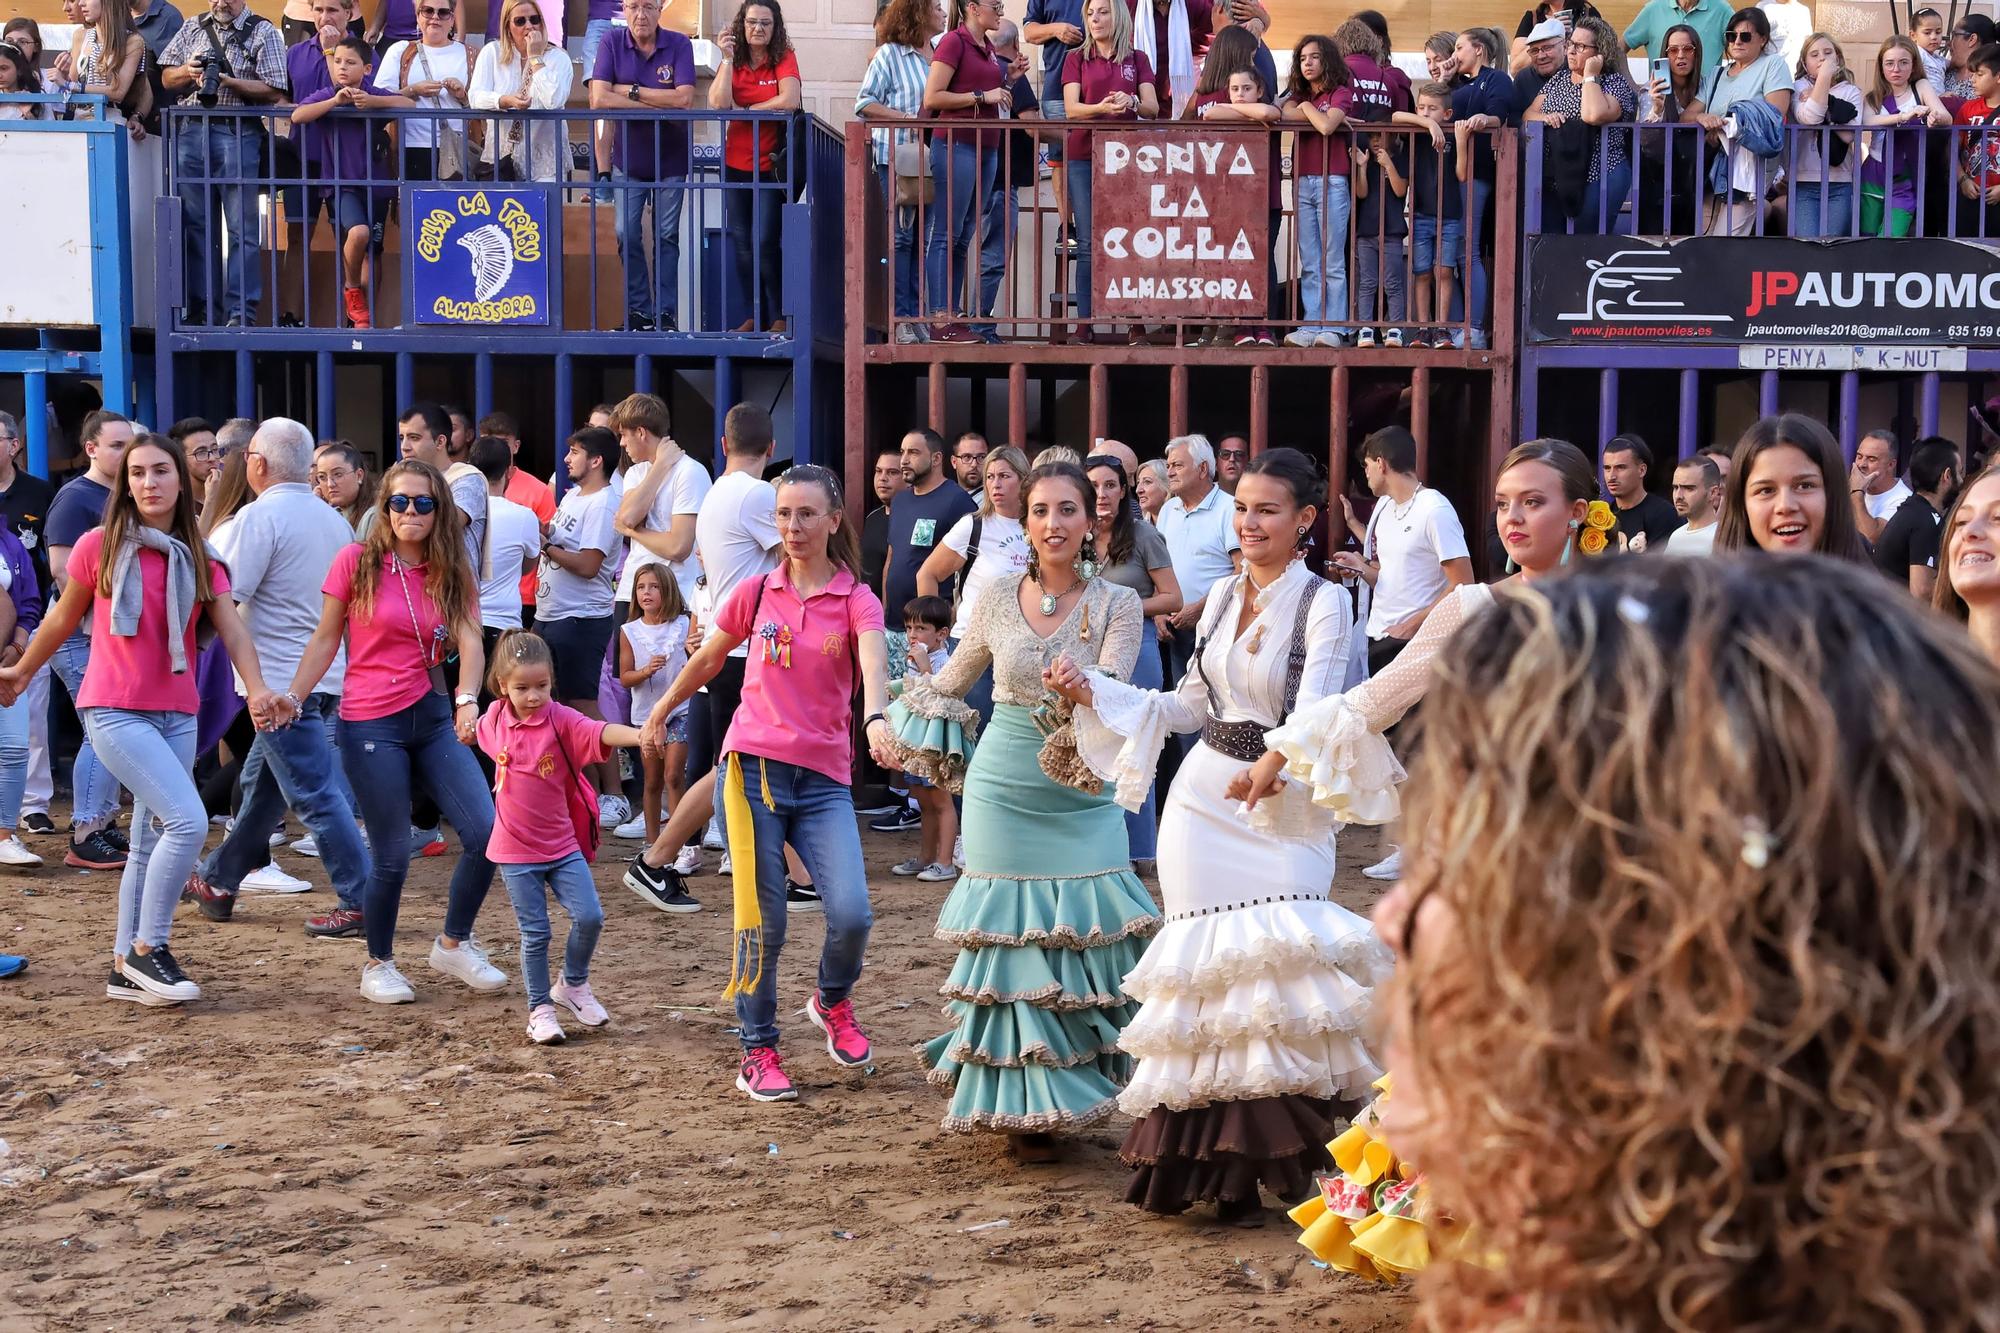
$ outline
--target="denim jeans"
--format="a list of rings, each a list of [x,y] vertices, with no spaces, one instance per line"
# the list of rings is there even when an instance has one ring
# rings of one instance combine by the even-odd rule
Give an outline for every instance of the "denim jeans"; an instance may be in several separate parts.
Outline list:
[[[373,864],[363,904],[370,959],[391,960],[397,915],[409,861],[412,780],[421,784],[459,835],[463,850],[450,881],[443,934],[459,942],[469,938],[493,877],[493,867],[484,854],[493,821],[493,801],[470,749],[457,741],[449,701],[432,691],[403,711],[379,719],[338,722],[339,747],[366,825]]]
[[[623,25],[622,21],[607,19],[592,19],[587,21],[582,47],[581,78],[587,81],[594,77],[597,55],[602,43],[611,32]]]
[[[1334,326],[1348,319],[1346,245],[1351,207],[1351,184],[1344,175],[1305,175],[1295,181],[1296,211],[1303,321],[1300,332],[1344,332]]]
[[[278,730],[258,733],[243,763],[240,780],[242,794],[233,828],[202,866],[202,877],[221,890],[236,891],[244,876],[268,861],[268,831],[278,823],[288,805],[300,818],[316,842],[341,906],[360,912],[369,876],[368,858],[354,821],[354,810],[336,778],[340,765],[327,743],[328,715],[334,708],[331,695],[312,694],[295,722]]]
[[[125,783],[134,796],[130,853],[121,877],[115,945],[117,956],[126,957],[136,940],[154,948],[168,943],[174,910],[199,855],[208,827],[208,816],[192,776],[199,726],[195,714],[94,707],[82,710],[84,727],[107,769]]]
[[[930,148],[936,195],[930,209],[930,223],[926,259],[926,299],[932,313],[959,314],[965,299],[967,261],[982,209],[990,207],[998,155],[967,141],[939,137],[934,139]]]
[[[1013,191],[1005,189],[997,170],[994,185],[983,205],[983,231],[980,252],[980,282],[978,315],[982,317],[994,314],[1015,235],[1018,203]],[[974,326],[976,331],[992,335],[996,330],[991,322],[982,322]]]
[[[11,831],[19,824],[29,765],[30,708],[25,696],[11,705],[0,708],[0,831]]]
[[[618,178],[615,232],[625,276],[626,310],[678,325],[678,295],[681,246],[680,228],[685,192],[685,178],[674,176],[660,182],[635,181],[620,171]],[[650,201],[653,214],[651,292],[648,288],[648,239],[643,226],[644,211]]]
[[[1606,170],[1600,178],[1588,181],[1576,216],[1568,219],[1553,192],[1544,194],[1545,228],[1551,231],[1562,231],[1566,222],[1573,222],[1574,234],[1600,234],[1616,231],[1619,213],[1630,190],[1633,169],[1627,164]]]
[[[744,1049],[777,1045],[777,978],[787,927],[785,843],[789,842],[801,857],[820,893],[825,914],[825,936],[816,977],[822,1003],[829,1007],[847,998],[860,973],[872,922],[865,869],[850,787],[818,772],[783,762],[742,754],[743,780],[754,833],[758,901],[763,923],[763,967],[754,991],[735,1000]],[[719,805],[725,793],[726,774],[717,785]]]
[[[218,325],[235,316],[249,324],[254,317],[262,293],[256,187],[226,183],[253,177],[261,171],[262,122],[220,116],[192,118],[182,122],[175,137],[183,212],[184,267],[187,301],[207,312],[209,321]],[[223,255],[222,241],[215,224],[218,216],[228,239],[228,258],[219,285],[209,266]]]
[[[1135,861],[1156,859],[1158,826],[1155,791],[1149,787],[1144,803],[1138,811],[1127,811],[1125,815],[1130,855]],[[1139,689],[1162,690],[1164,682],[1164,673],[1158,641],[1148,625],[1142,636],[1139,654],[1130,683]]]
[[[766,172],[760,175],[725,166],[724,180],[732,184],[723,191],[725,225],[730,237],[734,259],[735,293],[726,307],[725,327],[734,328],[731,320],[751,319],[754,329],[766,329],[779,317],[782,273],[780,230],[786,195],[783,177]]]
[[[26,709],[29,719],[29,753],[22,811],[47,814],[54,792],[48,729],[50,679],[54,676],[51,667],[45,663],[31,678],[18,703]]]
[[[1855,228],[1852,181],[1813,181],[1799,180],[1794,183],[1791,232],[1794,237],[1807,238],[1848,236]]]
[[[1077,257],[1073,266],[1073,297],[1079,318],[1087,320],[1092,313],[1094,293],[1091,286],[1092,268],[1092,236],[1091,161],[1086,158],[1079,161],[1065,161],[1064,166],[1068,184],[1067,195],[1071,221],[1070,234],[1076,242]]]
[[[1488,304],[1490,297],[1490,279],[1488,267],[1482,253],[1485,236],[1485,214],[1493,189],[1493,182],[1475,177],[1468,181],[1464,226],[1469,252],[1466,277],[1467,297],[1466,318],[1477,344],[1485,345],[1484,332],[1490,328]],[[1503,201],[1502,207],[1513,207],[1512,201]]]
[[[578,852],[552,862],[502,865],[498,868],[513,907],[520,932],[522,973],[530,1011],[550,1003],[548,949],[552,934],[547,898],[551,893],[570,918],[571,925],[564,949],[562,977],[566,984],[579,985],[588,981],[589,965],[602,930],[603,914],[589,865]]]
[[[1361,324],[1399,326],[1407,317],[1404,238],[1400,236],[1365,236],[1356,239],[1354,285],[1356,318]]]
[[[72,766],[73,827],[85,831],[97,828],[114,815],[121,802],[119,782],[99,760],[87,727]],[[56,649],[51,660],[55,673],[69,693],[72,703],[77,699],[89,661],[91,639],[83,635],[73,635]]]
[[[920,315],[919,292],[921,261],[916,242],[916,226],[917,210],[913,207],[898,207],[893,210],[894,269],[893,273],[894,313],[897,318],[912,318]],[[889,165],[882,165],[877,168],[886,200],[893,200],[894,179]]]

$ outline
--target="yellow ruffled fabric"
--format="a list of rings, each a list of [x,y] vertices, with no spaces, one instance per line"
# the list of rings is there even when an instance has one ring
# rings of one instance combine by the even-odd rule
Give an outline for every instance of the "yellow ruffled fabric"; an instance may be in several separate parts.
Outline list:
[[[1428,1210],[1419,1170],[1399,1158],[1380,1135],[1378,1109],[1391,1093],[1390,1074],[1375,1082],[1378,1098],[1351,1127],[1327,1145],[1340,1175],[1326,1182],[1320,1193],[1291,1209],[1288,1216],[1301,1227],[1300,1243],[1330,1267],[1391,1284],[1423,1269],[1430,1261],[1430,1245],[1425,1223]]]

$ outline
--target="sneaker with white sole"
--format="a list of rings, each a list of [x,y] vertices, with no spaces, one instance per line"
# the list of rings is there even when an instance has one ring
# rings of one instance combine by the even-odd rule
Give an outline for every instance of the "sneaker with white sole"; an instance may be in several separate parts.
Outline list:
[[[681,873],[670,867],[653,867],[645,863],[642,854],[633,859],[622,877],[622,883],[647,903],[659,910],[672,914],[694,913],[701,910],[701,904],[688,893]]]
[[[560,1025],[555,1009],[552,1005],[541,1005],[531,1010],[527,1032],[533,1042],[540,1045],[563,1044],[566,1040],[566,1034]]]
[[[673,863],[673,868],[680,874],[684,876],[702,873],[704,862],[701,848],[693,843],[683,847]]]
[[[1334,331],[1320,332],[1316,339],[1316,345],[1324,348],[1337,349],[1345,346],[1345,339],[1343,335]]]
[[[1316,334],[1312,330],[1301,328],[1286,334],[1283,340],[1286,345],[1301,348],[1309,348],[1314,345]]]
[[[491,992],[506,988],[509,978],[491,963],[485,951],[471,939],[464,940],[455,948],[446,948],[441,937],[436,937],[427,961],[432,969],[459,980],[475,991]]]
[[[726,850],[726,844],[722,830],[718,821],[712,818],[704,832],[701,844],[704,849],[709,850],[721,851]]]
[[[1377,337],[1375,329],[1371,327],[1363,327],[1357,333],[1355,343],[1356,349],[1371,349],[1375,347],[1377,342]]]
[[[166,999],[151,993],[117,971],[108,974],[105,992],[108,999],[134,1003],[147,1007],[176,1007],[180,1001]]]
[[[939,863],[932,863],[918,872],[915,877],[919,882],[942,882],[955,880],[958,876],[954,867]]]
[[[5,838],[0,840],[0,866],[17,867],[22,868],[40,866],[44,864],[43,858],[29,850],[16,834],[10,834]]]
[[[919,857],[912,857],[891,866],[891,873],[898,876],[908,877],[916,876],[928,868],[928,864]]]
[[[1402,873],[1400,848],[1392,848],[1390,854],[1381,861],[1365,868],[1362,873],[1372,879],[1387,881],[1400,880]]]
[[[774,1047],[756,1047],[745,1051],[736,1081],[736,1088],[758,1102],[797,1101],[797,1091],[783,1070],[778,1052]]]
[[[952,863],[955,867],[962,870],[965,865],[964,845],[962,836],[957,836],[954,841]]]
[[[308,857],[318,858],[320,854],[317,842],[311,835],[295,839],[290,845],[290,850],[297,854]]]
[[[238,887],[238,892],[249,893],[295,894],[309,891],[312,887],[311,882],[289,875],[272,862],[244,876]]]
[[[599,1027],[609,1022],[608,1012],[595,997],[587,981],[573,986],[558,976],[551,987],[550,995],[553,1001],[570,1011],[577,1021],[587,1026]]]
[[[198,1000],[202,997],[199,986],[185,975],[168,947],[163,944],[142,955],[135,947],[124,958],[121,971],[125,977],[149,993],[167,1002],[181,1002]]]
[[[410,853],[412,857],[434,857],[443,855],[448,848],[439,827],[424,829],[412,826],[410,834]]]
[[[645,821],[643,815],[639,815],[617,825],[612,830],[612,836],[624,840],[645,840],[646,836]]]
[[[846,999],[830,1007],[823,1005],[819,992],[814,990],[802,1012],[826,1036],[828,1054],[838,1064],[849,1068],[867,1065],[872,1055],[871,1045],[856,1020],[851,999]]]
[[[817,912],[823,910],[822,900],[814,883],[800,885],[787,877],[786,884],[786,900],[788,911],[795,912]]]
[[[717,871],[718,876],[727,877],[731,876],[733,870],[731,857],[729,852],[724,850],[720,858]]]
[[[1400,328],[1390,328],[1383,333],[1383,345],[1392,348],[1401,348],[1404,344],[1404,337]]]
[[[360,989],[363,998],[379,1004],[411,1004],[415,998],[413,988],[392,961],[371,961],[364,966]]]
[[[598,796],[599,823],[602,827],[615,828],[623,824],[632,817],[632,811],[628,802],[621,796],[606,793]]]

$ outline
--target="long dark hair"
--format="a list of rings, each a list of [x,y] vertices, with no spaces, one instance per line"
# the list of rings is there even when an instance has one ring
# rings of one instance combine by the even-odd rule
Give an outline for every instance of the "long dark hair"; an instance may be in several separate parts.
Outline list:
[[[751,59],[751,47],[747,37],[744,20],[748,8],[755,5],[767,8],[773,16],[772,38],[766,50],[767,61],[773,67],[792,50],[779,0],[744,0],[731,21],[730,30],[736,41],[736,48],[746,65]]]
[[[1117,476],[1120,486],[1120,502],[1111,521],[1107,549],[1102,555],[1106,566],[1120,565],[1132,557],[1136,543],[1137,506],[1132,482],[1126,477],[1122,461],[1112,455],[1093,455],[1084,461],[1085,476],[1099,469],[1109,469]]]
[[[846,570],[858,580],[863,579],[858,539],[854,526],[847,520],[841,486],[837,475],[828,468],[815,464],[797,464],[786,469],[775,481],[774,487],[795,484],[813,485],[822,490],[828,500],[829,512],[838,517],[839,523],[828,539],[827,556],[836,568]]]
[[[1726,483],[1724,510],[1718,524],[1714,546],[1716,552],[1760,550],[1751,533],[1747,515],[1747,488],[1754,461],[1763,453],[1783,445],[1798,449],[1818,466],[1826,496],[1825,513],[1815,553],[1863,563],[1869,555],[1846,499],[1848,471],[1838,443],[1827,429],[1817,421],[1802,414],[1788,413],[1759,419],[1744,434],[1736,445]],[[1737,17],[1752,11],[1737,11]]]
[[[168,436],[145,432],[135,437],[126,447],[112,485],[103,523],[103,535],[95,592],[100,598],[114,595],[113,576],[117,552],[131,529],[143,523],[130,487],[129,474],[133,452],[142,447],[150,447],[165,452],[174,463],[179,489],[168,533],[187,547],[191,554],[198,602],[209,602],[214,598],[206,546],[194,500],[191,474],[182,445]]]
[[[1674,34],[1681,33],[1686,34],[1694,45],[1695,60],[1689,76],[1689,84],[1685,95],[1673,76],[1669,65],[1669,90],[1677,103],[1683,106],[1699,97],[1701,85],[1707,70],[1704,44],[1700,33],[1690,25],[1682,23],[1673,25],[1666,29],[1660,40],[1660,51],[1664,53]]]
[[[5,59],[16,68],[17,91],[24,93],[39,93],[43,90],[38,71],[22,49],[10,40],[0,40],[0,59]],[[32,112],[40,108],[30,108]]]
[[[1285,94],[1294,102],[1310,102],[1321,90],[1330,90],[1349,85],[1352,80],[1344,59],[1337,45],[1330,37],[1320,34],[1309,34],[1300,38],[1293,48],[1292,61]],[[1308,83],[1300,72],[1300,58],[1307,45],[1317,45],[1320,50],[1323,70],[1322,89],[1317,89]]]
[[[1230,76],[1241,70],[1255,71],[1256,38],[1246,29],[1234,24],[1213,35],[1196,87],[1196,94],[1226,92]],[[1264,89],[1266,99],[1275,99],[1275,89]]]

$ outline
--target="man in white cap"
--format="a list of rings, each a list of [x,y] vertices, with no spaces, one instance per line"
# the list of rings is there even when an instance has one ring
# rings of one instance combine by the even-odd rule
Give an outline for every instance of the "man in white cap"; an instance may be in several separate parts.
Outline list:
[[[1513,103],[1514,121],[1518,121],[1539,94],[1546,83],[1563,67],[1569,32],[1558,19],[1551,17],[1542,20],[1531,29],[1526,38],[1528,64],[1514,76],[1515,91]]]

